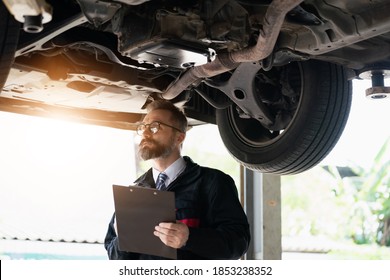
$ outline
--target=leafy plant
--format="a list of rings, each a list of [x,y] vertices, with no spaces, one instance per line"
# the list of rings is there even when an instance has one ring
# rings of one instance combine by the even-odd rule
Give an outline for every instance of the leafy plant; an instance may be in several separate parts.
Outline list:
[[[334,191],[339,200],[343,201],[350,208],[349,217],[349,236],[358,244],[365,244],[375,242],[383,246],[390,246],[390,159],[389,155],[390,143],[390,137],[385,142],[376,156],[373,163],[369,169],[353,164],[348,168],[343,168],[332,166],[327,166],[323,168],[336,179],[336,183],[334,187]]]

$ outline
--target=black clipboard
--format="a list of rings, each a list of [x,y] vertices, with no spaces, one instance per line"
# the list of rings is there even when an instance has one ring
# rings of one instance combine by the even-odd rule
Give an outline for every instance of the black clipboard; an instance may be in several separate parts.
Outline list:
[[[177,259],[177,250],[167,246],[157,237],[153,234],[155,226],[162,222],[176,222],[175,207],[175,192],[161,191],[155,189],[136,186],[125,186],[113,185],[113,190],[119,248],[121,251],[125,251],[139,253],[148,254],[173,259]]]

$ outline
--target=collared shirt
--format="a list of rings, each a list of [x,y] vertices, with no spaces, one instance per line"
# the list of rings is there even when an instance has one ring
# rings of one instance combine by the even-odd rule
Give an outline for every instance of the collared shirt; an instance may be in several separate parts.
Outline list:
[[[163,171],[168,177],[165,181],[165,185],[168,187],[170,183],[174,181],[184,170],[186,166],[186,163],[182,156],[178,159],[173,163],[166,169]],[[157,179],[158,175],[159,175],[160,171],[154,168],[153,169],[153,177],[156,183]]]

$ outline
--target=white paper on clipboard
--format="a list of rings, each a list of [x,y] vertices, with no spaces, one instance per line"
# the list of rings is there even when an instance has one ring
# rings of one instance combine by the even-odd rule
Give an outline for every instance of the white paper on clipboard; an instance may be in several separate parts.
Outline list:
[[[155,226],[162,222],[175,222],[176,218],[175,213],[175,196],[173,192],[161,191],[155,189],[136,186],[123,186],[113,185],[114,200],[119,248],[122,251],[141,253],[164,257],[172,259],[177,259],[177,253],[176,249],[167,246],[157,237],[153,234]]]

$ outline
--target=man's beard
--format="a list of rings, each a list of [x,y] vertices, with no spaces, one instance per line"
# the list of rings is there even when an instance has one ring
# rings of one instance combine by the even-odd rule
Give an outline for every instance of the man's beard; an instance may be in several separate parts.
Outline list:
[[[157,142],[156,141],[152,139],[148,139],[148,140],[143,139],[140,144],[139,147],[138,153],[140,157],[144,160],[147,160],[157,158],[162,158],[166,157],[171,154],[174,148],[174,145],[166,146]],[[147,142],[153,144],[150,146],[145,146],[141,145],[145,142]],[[173,138],[172,141],[168,141],[173,144]]]

